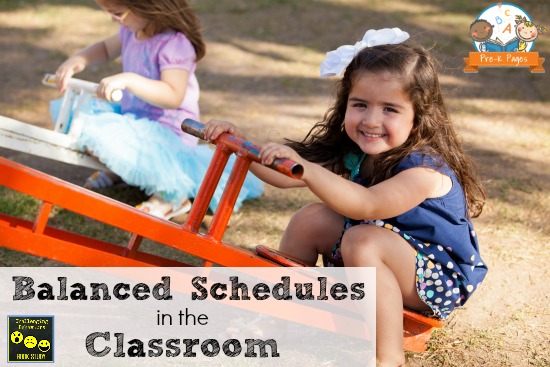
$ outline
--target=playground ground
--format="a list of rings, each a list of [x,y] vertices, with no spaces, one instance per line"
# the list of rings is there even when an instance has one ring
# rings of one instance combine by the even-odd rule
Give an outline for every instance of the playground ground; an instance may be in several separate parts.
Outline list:
[[[318,66],[325,53],[344,43],[354,43],[370,28],[399,27],[409,32],[417,42],[432,47],[442,64],[441,80],[454,119],[467,147],[478,163],[489,193],[489,199],[483,214],[474,223],[480,239],[481,252],[490,269],[486,281],[465,308],[456,312],[444,328],[435,332],[427,353],[410,355],[410,366],[550,366],[550,274],[548,268],[550,256],[550,93],[548,73],[532,75],[527,68],[483,68],[476,74],[463,74],[464,58],[474,49],[468,32],[470,24],[482,10],[495,3],[489,1],[435,0],[431,1],[335,0],[236,0],[228,1],[202,0],[192,1],[201,17],[208,48],[206,58],[200,63],[197,74],[201,87],[202,120],[225,119],[239,123],[255,143],[303,136],[315,121],[320,120],[330,101],[333,81],[318,79]],[[48,111],[49,101],[60,96],[57,92],[42,86],[39,81],[44,73],[53,71],[72,52],[115,31],[117,27],[90,1],[51,0],[15,1],[0,0],[0,115],[51,129]],[[316,197],[299,190],[280,190],[268,187],[263,198],[245,203],[223,240],[249,248],[258,243],[275,247],[292,213]],[[92,171],[0,148],[0,155],[80,185]],[[126,235],[59,209],[50,221],[54,225],[115,242],[124,240]],[[38,206],[34,200],[0,188],[0,212],[26,217]],[[0,249],[0,266],[48,266],[61,264]],[[550,29],[550,4],[544,1],[524,0],[517,3],[538,23]],[[101,193],[133,205],[143,199],[143,194],[132,188],[114,188]],[[83,72],[79,78],[95,81],[119,70],[119,64]],[[550,32],[536,41],[536,50],[544,57],[550,57]],[[145,245],[150,251],[181,259],[184,255],[163,249],[151,243]]]

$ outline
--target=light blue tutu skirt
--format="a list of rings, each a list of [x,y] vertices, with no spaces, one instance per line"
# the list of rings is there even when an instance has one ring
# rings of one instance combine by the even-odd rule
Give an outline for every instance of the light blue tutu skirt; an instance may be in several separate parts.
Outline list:
[[[77,116],[82,122],[82,129],[76,145],[81,149],[89,151],[126,183],[140,188],[150,195],[155,193],[172,204],[176,210],[186,198],[195,198],[215,151],[207,145],[203,144],[192,146],[185,145],[175,133],[157,122],[144,118],[137,118],[134,114],[118,114],[117,107],[95,98]],[[244,200],[261,197],[264,189],[261,181],[250,173],[246,177],[233,211],[240,209]],[[232,154],[208,207],[214,212],[218,205],[235,159]],[[52,112],[56,108],[52,102]]]

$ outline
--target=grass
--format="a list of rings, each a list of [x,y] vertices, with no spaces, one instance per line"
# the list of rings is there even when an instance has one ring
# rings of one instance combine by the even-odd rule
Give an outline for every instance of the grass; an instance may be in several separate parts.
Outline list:
[[[126,246],[131,237],[129,233],[117,228],[64,209],[54,206],[51,212],[48,222],[48,226],[73,233],[121,246]],[[17,192],[0,187],[0,213],[27,220],[33,222],[41,204],[39,200]],[[156,255],[200,267],[202,260],[191,255],[186,254],[151,240],[145,239],[140,246],[140,251]],[[50,266],[59,265],[58,263],[44,259],[40,259],[29,255],[22,255],[10,250],[0,249],[0,266],[42,266],[46,264]],[[125,188],[120,190],[110,189],[103,190],[103,194],[127,203],[138,203],[146,198],[139,190],[132,188]]]
[[[20,194],[0,186],[0,212],[25,219],[29,220],[33,217],[33,213],[37,212],[40,204],[39,201],[33,198],[26,195]]]

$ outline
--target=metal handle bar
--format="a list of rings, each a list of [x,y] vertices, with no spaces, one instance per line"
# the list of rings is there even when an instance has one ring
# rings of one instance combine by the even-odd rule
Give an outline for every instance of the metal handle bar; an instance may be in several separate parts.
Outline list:
[[[75,78],[70,78],[68,85],[72,88],[78,90],[82,90],[89,93],[95,93],[99,84]],[[42,80],[42,84],[51,87],[56,87],[56,76],[52,74],[45,74]],[[119,89],[115,89],[111,94],[111,101],[118,102],[122,100],[123,92]]]
[[[219,136],[216,142],[222,143],[240,156],[245,156],[255,162],[261,163],[259,156],[260,150],[260,146],[255,145],[243,139],[227,133],[224,133]],[[303,166],[289,159],[276,159],[269,167],[277,171],[290,177],[299,179],[303,173]],[[204,125],[200,122],[190,119],[185,119],[182,123],[181,127],[184,132],[202,139],[204,139]]]

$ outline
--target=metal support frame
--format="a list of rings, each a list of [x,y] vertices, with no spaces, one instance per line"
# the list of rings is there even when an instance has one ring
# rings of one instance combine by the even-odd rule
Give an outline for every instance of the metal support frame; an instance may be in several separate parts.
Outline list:
[[[213,265],[251,267],[278,266],[272,262],[241,247],[221,242],[239,192],[252,160],[247,155],[244,140],[236,145],[234,137],[225,134],[219,138],[214,156],[185,223],[180,225],[145,214],[133,207],[0,157],[0,185],[42,200],[42,206],[35,220],[27,221],[0,213],[0,246],[78,266],[190,266],[187,264],[140,252],[139,247],[144,237],[205,260],[203,266]],[[51,210],[54,205],[131,233],[129,244],[124,247],[51,227],[47,225]],[[221,199],[208,230],[205,234],[198,232],[229,156],[234,152],[238,155]]]

